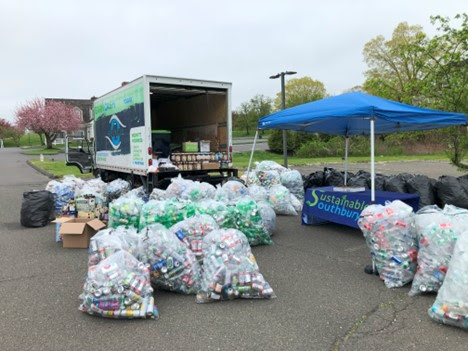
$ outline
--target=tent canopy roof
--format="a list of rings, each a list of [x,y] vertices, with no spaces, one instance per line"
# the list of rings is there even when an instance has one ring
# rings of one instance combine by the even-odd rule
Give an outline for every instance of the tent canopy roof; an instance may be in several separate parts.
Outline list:
[[[375,121],[375,134],[383,134],[415,130],[423,130],[441,128],[450,126],[467,124],[466,114],[447,112],[417,107],[388,100],[359,92],[352,92],[304,104],[280,111],[260,119],[258,123],[258,129],[283,129],[325,134],[350,136],[357,135],[366,135],[370,134],[369,121],[373,117]]]

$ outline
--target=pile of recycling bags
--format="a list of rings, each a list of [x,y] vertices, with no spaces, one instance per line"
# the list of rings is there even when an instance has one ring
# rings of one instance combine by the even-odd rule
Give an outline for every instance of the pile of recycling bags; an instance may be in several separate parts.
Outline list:
[[[363,233],[380,277],[388,288],[400,287],[412,281],[416,271],[417,249],[418,251],[416,234],[414,222],[414,214],[412,208],[398,199],[386,205],[371,205],[364,209],[358,221],[358,224]]]
[[[133,193],[129,193],[125,196],[122,196],[110,203],[109,208],[109,226],[115,228],[121,225],[128,227],[132,226],[135,228],[139,228],[140,224],[140,213],[142,212],[142,208],[144,204],[144,201]]]
[[[75,195],[75,205],[78,213],[78,217],[91,218],[96,217],[106,219],[105,215],[108,211],[107,192],[107,184],[99,178],[95,178],[85,182],[82,187],[76,190]]]
[[[84,186],[85,182],[74,176],[70,175],[64,177],[62,181],[54,180],[50,180],[46,186],[45,190],[50,191],[54,196],[55,208],[55,212],[54,210],[56,216],[71,215],[76,215],[75,204],[75,193]]]
[[[140,318],[157,318],[159,314],[154,302],[153,289],[150,282],[149,267],[136,259],[136,258],[127,252],[122,250],[116,252],[98,263],[99,264],[89,266],[86,280],[83,288],[83,292],[80,296],[81,304],[79,309],[92,315],[99,315],[103,317],[127,319]]]

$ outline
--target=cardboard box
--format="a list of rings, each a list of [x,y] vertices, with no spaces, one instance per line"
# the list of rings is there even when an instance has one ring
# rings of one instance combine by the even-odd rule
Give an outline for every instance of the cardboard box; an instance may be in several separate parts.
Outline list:
[[[64,217],[59,217],[52,221],[52,223],[55,223],[55,240],[57,243],[62,241],[62,238],[59,232],[61,227],[62,223],[64,223],[73,219],[73,217],[63,216]]]
[[[185,142],[183,143],[182,144],[182,151],[185,152],[198,152],[198,143],[196,142]]]
[[[203,140],[199,141],[199,148],[200,152],[210,152],[210,145],[211,141],[209,140]]]
[[[218,162],[206,162],[202,163],[202,169],[205,170],[219,169],[220,167],[220,163]]]
[[[63,245],[64,248],[88,248],[89,246],[90,238],[98,231],[106,227],[104,223],[98,219],[72,218],[70,220],[62,222],[59,233],[62,237]]]

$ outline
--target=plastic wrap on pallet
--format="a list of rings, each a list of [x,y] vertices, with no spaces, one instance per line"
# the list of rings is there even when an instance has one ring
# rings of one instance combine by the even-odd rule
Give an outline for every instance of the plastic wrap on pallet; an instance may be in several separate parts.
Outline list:
[[[149,264],[151,272],[151,280],[155,285],[171,291],[187,294],[194,294],[200,289],[201,270],[200,266],[193,253],[186,244],[179,240],[177,236],[160,224],[154,224],[143,229],[141,233],[144,252],[143,262]]]
[[[396,200],[385,205],[371,205],[364,209],[358,221],[358,224],[363,233],[380,277],[388,288],[400,287],[412,281],[416,270],[417,248],[417,243],[416,232],[414,224],[414,214],[411,207],[399,200]]]
[[[165,190],[160,189],[158,188],[154,188],[151,193],[149,197],[149,200],[164,200],[166,199],[166,195]]]
[[[124,319],[143,318],[158,318],[159,314],[154,302],[153,289],[150,282],[149,267],[138,260],[126,251],[121,250],[111,255],[97,264],[89,267],[87,277],[83,288],[83,292],[80,296],[81,304],[79,308],[82,311],[92,315],[98,315],[103,317]]]
[[[248,194],[248,190],[246,186],[240,182],[235,180],[231,180],[220,186],[218,185],[215,196],[215,200],[224,202],[228,204],[239,198]]]
[[[194,203],[196,211],[196,213],[201,214],[205,214],[209,215],[214,218],[217,223],[221,228],[232,227],[233,225],[233,220],[232,213],[230,212],[226,203],[219,201],[207,199]]]
[[[74,190],[73,185],[69,184],[65,184],[59,181],[53,180],[48,182],[45,189],[53,194],[54,198],[54,212],[56,216],[59,216],[71,214],[74,215],[74,211],[75,209],[73,205],[75,194]]]
[[[229,210],[233,213],[234,224],[233,228],[237,229],[244,233],[248,240],[250,245],[268,245],[272,243],[268,229],[268,224],[265,224],[262,217],[257,204],[252,198],[246,196],[237,200],[234,206],[229,206]]]
[[[450,263],[449,262],[447,273],[444,281],[438,292],[436,299],[433,305],[428,311],[429,316],[436,321],[468,330],[468,249],[468,229],[460,235],[455,245]]]
[[[275,294],[260,272],[254,256],[251,251],[247,238],[243,233],[235,229],[223,229],[213,231],[206,236],[203,241],[203,251],[204,255],[203,264],[204,270],[202,274],[201,286],[201,290],[197,295],[196,302],[201,303],[224,300],[231,300],[237,298],[274,298]]]
[[[418,211],[415,217],[415,224],[419,242],[418,263],[418,267],[409,294],[412,296],[422,293],[429,292],[437,292],[442,284],[447,272],[447,268],[452,256],[454,246],[459,235],[466,230],[468,230],[468,210],[461,209],[447,204],[442,211],[439,207],[435,206],[427,206]]]
[[[267,201],[268,197],[268,192],[266,188],[258,185],[253,184],[248,187],[249,196],[253,198],[256,201]]]
[[[281,185],[274,185],[269,190],[269,194],[268,201],[274,210],[276,214],[283,215],[297,215],[297,212],[294,207],[291,201],[291,194],[287,188]]]
[[[219,226],[216,221],[212,216],[205,214],[196,214],[196,215],[177,223],[170,228],[170,231],[176,235],[178,239],[188,246],[188,247],[194,254],[199,261],[203,258],[202,251],[202,244],[204,236],[214,230],[219,229]]]
[[[142,229],[149,225],[159,223],[168,228],[177,223],[185,219],[195,215],[195,205],[190,201],[181,201],[173,199],[159,201],[155,200],[148,201],[142,208],[139,228]]]
[[[138,228],[140,221],[140,212],[144,204],[143,200],[139,198],[135,195],[131,196],[129,195],[127,196],[123,196],[113,201],[109,206],[109,226],[115,228],[122,225],[126,227],[132,227]]]
[[[107,184],[106,191],[107,199],[108,203],[116,199],[125,194],[130,190],[131,186],[129,182],[122,179],[118,178]]]
[[[304,185],[301,173],[296,170],[287,170],[281,174],[281,184],[287,188],[291,193],[297,197],[300,201],[304,199]]]

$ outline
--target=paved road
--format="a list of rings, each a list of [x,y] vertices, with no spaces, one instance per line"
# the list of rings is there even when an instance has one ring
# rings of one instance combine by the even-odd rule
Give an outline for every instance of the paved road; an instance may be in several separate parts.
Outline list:
[[[89,316],[77,310],[78,298],[86,272],[87,250],[64,250],[53,241],[53,226],[35,229],[21,228],[19,218],[22,192],[34,188],[43,188],[47,182],[46,178],[24,164],[26,157],[18,155],[14,149],[0,150],[0,268],[0,320],[1,350],[109,350],[118,349],[141,350],[348,350],[409,350],[466,350],[467,334],[458,329],[441,325],[431,321],[426,312],[434,300],[434,296],[411,298],[407,295],[409,288],[389,290],[375,277],[362,273],[363,266],[369,261],[368,252],[359,231],[333,224],[316,227],[301,226],[299,217],[280,217],[273,245],[252,248],[261,270],[274,289],[278,297],[273,300],[240,300],[202,305],[196,304],[193,296],[184,296],[158,291],[155,296],[161,315],[159,321],[145,320],[128,321],[110,320]]]

